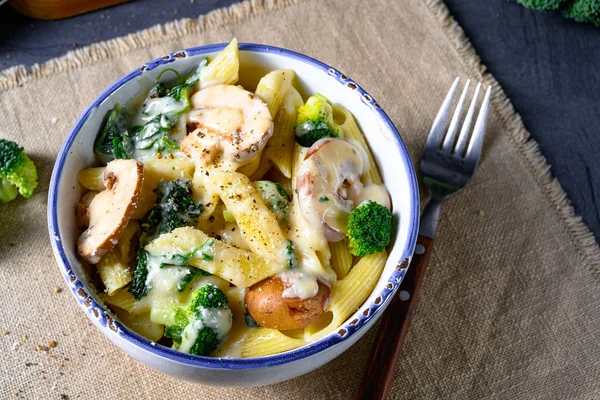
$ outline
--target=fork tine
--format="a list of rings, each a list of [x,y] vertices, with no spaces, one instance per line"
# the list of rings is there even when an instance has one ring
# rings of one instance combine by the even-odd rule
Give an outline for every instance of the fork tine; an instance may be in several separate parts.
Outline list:
[[[439,148],[450,112],[452,103],[458,84],[460,78],[458,76],[453,83],[433,123],[426,142],[425,147]]]
[[[451,151],[454,144],[455,135],[459,125],[460,117],[462,110],[468,91],[470,83],[470,79],[468,79],[466,83],[462,93],[455,110],[447,132],[443,141],[441,152],[449,155]]]
[[[477,161],[481,152],[485,134],[489,110],[491,93],[491,86],[488,86],[485,96],[476,121],[472,137],[466,152],[465,157]]]
[[[474,113],[478,98],[481,85],[480,81],[477,86],[468,111],[464,121],[453,153],[461,158],[466,147],[469,135]]]

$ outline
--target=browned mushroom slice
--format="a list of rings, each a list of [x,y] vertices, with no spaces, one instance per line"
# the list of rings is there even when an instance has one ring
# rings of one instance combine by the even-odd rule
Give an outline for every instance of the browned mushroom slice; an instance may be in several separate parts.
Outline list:
[[[94,264],[100,261],[101,257],[115,246],[123,233],[135,209],[143,179],[143,165],[135,160],[114,160],[107,165],[104,174],[105,190],[97,194],[92,200],[87,209],[87,213],[89,217],[89,228],[78,238],[78,252],[86,260]]]
[[[342,240],[345,234],[349,215],[355,205],[352,199],[357,197],[362,190],[362,185],[360,178],[363,171],[364,163],[360,152],[355,146],[341,139],[328,139],[318,140],[309,150],[299,169],[296,182],[299,204],[302,214],[311,225],[323,233],[328,241],[335,242]]]
[[[204,88],[193,95],[191,99],[193,109],[188,114],[188,124],[197,127],[196,131],[191,134],[192,138],[181,142],[182,150],[189,155],[197,150],[197,154],[206,163],[210,162],[220,155],[235,162],[242,163],[246,162],[261,151],[273,133],[273,124],[272,117],[266,104],[256,95],[238,86],[228,85],[215,85]]]
[[[318,289],[313,297],[303,299],[296,297],[290,298],[284,297],[284,291],[290,286],[277,276],[266,279],[255,284],[246,290],[245,301],[248,313],[261,327],[283,330],[302,329],[317,321],[328,305],[330,294],[330,288],[323,282],[317,279]]]
[[[359,180],[364,172],[364,162],[360,151],[356,146],[342,139],[325,138],[315,142],[308,151],[299,169],[296,181],[299,206],[304,217],[314,229],[320,231],[329,242],[337,242],[343,239],[346,232],[349,216],[352,210],[362,202],[366,200],[372,200],[386,207],[391,210],[391,201],[388,191],[384,186],[375,184],[364,184]]]

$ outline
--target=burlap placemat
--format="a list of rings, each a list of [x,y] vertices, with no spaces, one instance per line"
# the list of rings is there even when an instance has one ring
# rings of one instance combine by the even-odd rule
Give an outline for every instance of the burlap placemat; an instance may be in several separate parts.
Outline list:
[[[116,348],[90,323],[66,289],[57,294],[55,288],[66,288],[50,250],[46,220],[47,186],[57,152],[77,116],[99,92],[118,77],[146,61],[181,48],[226,41],[235,35],[242,41],[271,44],[303,52],[341,69],[371,92],[395,122],[416,161],[436,111],[452,80],[458,75],[484,81],[494,86],[493,106],[483,160],[468,189],[445,204],[435,250],[392,391],[392,398],[520,399],[591,399],[600,397],[600,347],[595,335],[600,332],[599,289],[600,251],[588,230],[575,216],[560,186],[550,177],[546,163],[497,83],[486,73],[462,31],[439,0],[332,0],[328,1],[256,1],[217,11],[196,20],[184,20],[86,48],[31,69],[16,68],[0,73],[0,137],[19,141],[33,158],[40,172],[40,186],[34,198],[0,206],[0,331],[0,397],[61,399],[90,398],[133,399],[237,398],[338,399],[351,397],[359,385],[373,340],[373,331],[342,356],[311,374],[278,385],[251,389],[224,389],[204,387],[167,377],[138,363]],[[57,346],[46,348],[53,339]]]

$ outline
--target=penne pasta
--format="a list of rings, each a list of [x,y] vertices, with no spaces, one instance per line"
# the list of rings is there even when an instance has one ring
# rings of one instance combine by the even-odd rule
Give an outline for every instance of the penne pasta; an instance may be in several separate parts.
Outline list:
[[[285,352],[302,346],[306,344],[305,340],[292,338],[287,336],[278,330],[263,328],[255,328],[248,336],[242,346],[241,357],[260,357]]]
[[[97,192],[101,191],[105,189],[104,180],[104,167],[93,167],[80,170],[77,176],[78,182],[88,190]]]
[[[164,333],[164,326],[153,323],[148,314],[131,315],[131,314],[118,308],[114,310],[117,318],[128,327],[137,333],[155,342],[159,341],[162,337]]]
[[[122,288],[115,291],[110,295],[104,293],[100,293],[100,298],[107,304],[118,308],[126,311],[130,313],[134,313],[136,306],[136,299],[126,288]]]
[[[267,157],[263,155],[260,159],[260,163],[258,164],[257,168],[252,174],[247,176],[253,181],[256,181],[262,179],[265,174],[272,168],[272,163]]]
[[[266,157],[273,162],[285,177],[291,178],[294,136],[294,125],[296,118],[297,110],[302,104],[302,99],[297,90],[292,87],[286,94],[283,105],[275,118],[275,124],[274,133],[265,151]]]
[[[202,69],[200,73],[199,89],[218,84],[235,84],[239,78],[239,64],[238,41],[234,38],[217,57],[209,62],[207,66]]]
[[[217,188],[221,199],[238,224],[243,236],[253,253],[261,257],[275,261],[284,266],[287,262],[287,242],[274,215],[263,202],[259,193],[248,177],[238,173],[223,172],[210,174],[209,178],[213,187]]]
[[[329,245],[331,252],[331,265],[336,274],[337,279],[341,280],[347,275],[349,271],[352,266],[353,258],[352,254],[349,251],[347,241],[343,240],[338,242],[330,243]]]
[[[257,86],[256,93],[268,106],[274,121],[274,128],[273,135],[269,141],[265,150],[265,155],[287,178],[291,178],[292,159],[294,138],[293,129],[296,117],[297,110],[303,103],[301,96],[293,86],[293,81],[295,78],[295,73],[291,70],[277,70],[271,72],[262,78]]]
[[[240,288],[245,288],[267,277],[278,274],[285,269],[285,265],[266,261],[250,252],[230,246],[220,241],[211,238],[201,231],[190,227],[184,227],[160,236],[144,248],[151,256],[160,257],[167,262],[173,256],[190,254],[196,249],[212,241],[209,252],[209,256],[205,257],[201,254],[189,258],[186,263],[218,276]]]
[[[366,183],[382,184],[383,182],[373,155],[371,150],[366,141],[352,114],[345,108],[336,103],[333,107],[334,115],[343,120],[340,126],[342,133],[344,139],[354,144],[362,150],[368,164],[368,168],[363,177]]]
[[[374,289],[384,267],[387,259],[387,252],[383,251],[375,254],[365,256],[351,269],[349,274],[343,279],[335,283],[332,288],[331,299],[330,305],[327,311],[332,313],[332,320],[323,327],[317,323],[306,328],[305,337],[308,343],[319,339],[334,331],[338,327],[351,315],[358,310],[360,306]]]
[[[207,174],[214,173],[208,168],[198,166],[195,171],[192,181],[192,194],[196,202],[204,205],[204,209],[200,216],[201,221],[209,220],[213,215],[219,203],[219,196],[217,190],[211,184]]]
[[[122,260],[121,256],[117,250],[112,250],[105,254],[96,266],[101,279],[105,287],[106,292],[110,295],[119,289],[130,283],[133,277],[132,273],[127,264]]]
[[[133,247],[136,245],[135,240],[140,235],[141,231],[140,224],[134,220],[129,222],[123,234],[117,243],[116,248],[118,251],[123,262],[128,265],[134,260],[135,254]]]

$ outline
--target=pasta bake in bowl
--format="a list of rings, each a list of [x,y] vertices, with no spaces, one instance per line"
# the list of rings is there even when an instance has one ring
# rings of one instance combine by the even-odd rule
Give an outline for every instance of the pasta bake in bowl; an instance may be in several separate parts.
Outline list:
[[[408,152],[392,122],[378,104],[350,78],[317,60],[285,49],[234,41],[226,45],[211,45],[179,51],[143,65],[112,84],[81,114],[58,155],[50,187],[48,216],[51,241],[58,264],[74,296],[94,324],[117,346],[147,365],[179,378],[220,386],[258,386],[283,381],[314,370],[348,349],[376,322],[403,279],[413,251],[418,229],[419,203],[415,173]]]

